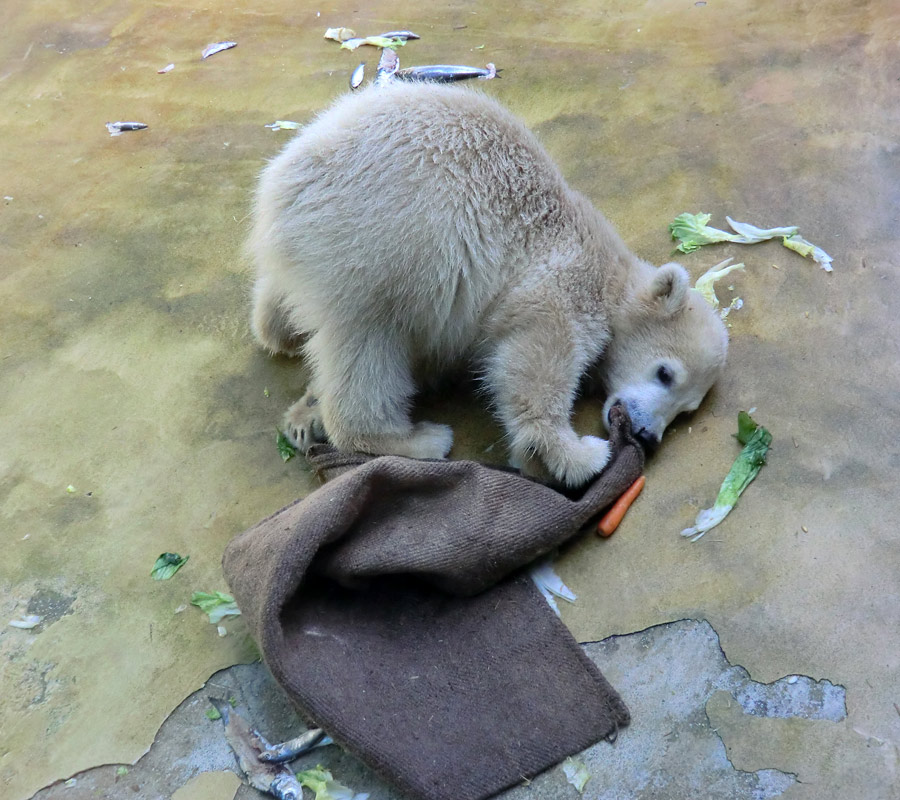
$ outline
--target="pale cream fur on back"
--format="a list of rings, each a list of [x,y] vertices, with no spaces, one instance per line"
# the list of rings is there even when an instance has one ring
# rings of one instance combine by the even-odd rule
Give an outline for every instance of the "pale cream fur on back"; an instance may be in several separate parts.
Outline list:
[[[327,436],[339,447],[429,457],[445,456],[453,440],[446,426],[409,423],[408,409],[421,370],[437,372],[468,358],[482,373],[499,419],[506,429],[513,459],[521,464],[535,457],[559,480],[579,484],[601,469],[609,455],[604,440],[577,436],[569,423],[580,376],[603,352],[616,329],[629,330],[640,316],[675,317],[670,309],[655,313],[653,282],[659,272],[632,254],[602,215],[582,196],[570,189],[534,135],[495,101],[471,89],[414,84],[373,87],[343,98],[304,129],[264,170],[258,187],[250,249],[257,267],[253,323],[256,335],[270,351],[302,352],[310,359],[314,375],[309,396],[288,413],[294,438]],[[712,361],[725,361],[719,331],[710,346]]]

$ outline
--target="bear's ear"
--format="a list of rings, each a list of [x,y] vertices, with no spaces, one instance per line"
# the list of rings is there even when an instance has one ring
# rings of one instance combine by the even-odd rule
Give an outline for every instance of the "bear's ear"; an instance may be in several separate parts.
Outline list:
[[[659,303],[664,315],[671,315],[680,310],[685,304],[690,286],[690,279],[686,270],[679,264],[672,262],[663,265],[658,268],[651,282],[649,293],[651,301]]]

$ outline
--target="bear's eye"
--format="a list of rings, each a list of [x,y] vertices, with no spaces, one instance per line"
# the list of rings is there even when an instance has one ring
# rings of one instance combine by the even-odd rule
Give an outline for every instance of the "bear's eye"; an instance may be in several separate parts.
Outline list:
[[[656,372],[656,378],[663,386],[667,387],[671,386],[674,380],[674,374],[669,368],[664,365],[661,365]]]

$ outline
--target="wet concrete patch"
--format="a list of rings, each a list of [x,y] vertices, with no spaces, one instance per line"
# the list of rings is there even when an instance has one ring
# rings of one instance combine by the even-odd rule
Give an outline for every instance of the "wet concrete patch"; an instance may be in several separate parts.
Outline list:
[[[715,632],[707,622],[686,620],[583,646],[585,651],[623,695],[632,711],[633,724],[620,730],[614,745],[603,741],[579,755],[592,775],[583,795],[590,800],[649,799],[664,796],[669,800],[735,800],[763,800],[780,796],[797,780],[791,772],[773,768],[735,769],[707,714],[707,705],[727,695],[744,712],[768,717],[841,720],[844,690],[826,681],[816,683],[800,676],[789,676],[769,686],[752,681],[742,667],[727,663]],[[221,723],[206,718],[209,695],[227,699],[271,741],[280,741],[301,733],[306,727],[284,701],[284,696],[262,664],[233,667],[212,676],[204,688],[187,698],[163,724],[149,753],[133,765],[105,766],[74,775],[75,786],[66,787],[64,781],[37,793],[33,800],[133,797],[137,800],[161,800],[202,773],[236,768],[233,756],[224,741]],[[292,765],[297,770],[320,763],[331,769],[337,779],[377,800],[403,800],[401,795],[357,760],[334,746],[314,751]],[[508,800],[570,798],[573,792],[558,766],[501,795]]]
[[[47,626],[57,621],[67,614],[71,613],[72,606],[77,598],[77,594],[66,595],[49,588],[40,588],[29,598],[26,608],[27,614],[42,616],[42,625]]]

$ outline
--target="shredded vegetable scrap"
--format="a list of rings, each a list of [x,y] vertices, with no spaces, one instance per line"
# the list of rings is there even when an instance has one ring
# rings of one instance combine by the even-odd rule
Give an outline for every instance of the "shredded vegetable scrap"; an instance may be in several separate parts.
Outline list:
[[[357,793],[348,787],[334,780],[332,773],[320,765],[313,769],[309,769],[296,773],[296,777],[301,786],[308,788],[314,793],[314,800],[365,800],[369,797],[369,793]]]
[[[563,582],[554,569],[552,559],[548,557],[534,566],[530,572],[530,577],[558,617],[560,613],[554,598],[564,599],[572,604],[576,601],[577,597]]]
[[[282,431],[277,431],[276,446],[284,462],[286,462],[295,456],[298,451],[296,448]]]
[[[181,556],[176,553],[167,553],[160,554],[150,574],[154,580],[169,580],[187,561],[190,556]]]
[[[380,48],[388,48],[395,49],[406,44],[406,39],[400,37],[374,36],[358,37],[345,40],[341,42],[341,49],[354,50],[363,45],[368,45]]]
[[[43,616],[39,615],[27,615],[21,619],[15,620],[10,620],[8,624],[13,627],[26,630],[32,629],[38,626],[43,620]]]
[[[712,267],[697,280],[694,287],[714,309],[719,308],[720,303],[715,291],[714,284],[719,280],[735,270],[744,269],[745,265],[741,263],[731,265],[732,258],[728,258]]]
[[[353,30],[345,27],[338,27],[334,28],[328,28],[324,34],[324,38],[336,41],[341,42],[354,38],[356,35]]]
[[[579,793],[583,793],[585,786],[592,776],[584,762],[569,756],[563,763],[562,767],[567,780]]]
[[[241,614],[233,597],[225,593],[219,591],[212,593],[194,592],[191,599],[191,604],[196,606],[209,616],[210,623],[216,625],[224,618],[230,616],[237,616]]]
[[[765,428],[755,423],[748,413],[741,411],[738,417],[738,431],[736,438],[744,447],[722,484],[714,505],[699,512],[694,525],[682,531],[681,535],[696,541],[723,520],[733,508],[739,497],[757,475],[764,464],[772,441],[771,433]]]
[[[830,272],[833,259],[821,249],[799,236],[799,229],[795,226],[785,226],[767,229],[736,221],[726,216],[726,220],[734,233],[721,230],[708,225],[712,215],[704,213],[697,214],[683,213],[676,217],[668,227],[672,236],[678,243],[676,250],[685,253],[690,253],[705,245],[726,242],[742,244],[753,244],[781,237],[784,246],[805,257],[811,257],[826,271]]]

